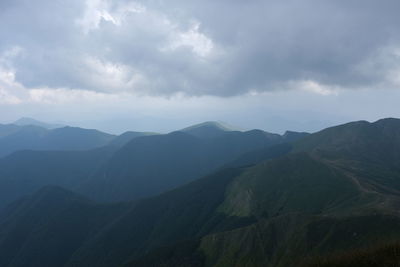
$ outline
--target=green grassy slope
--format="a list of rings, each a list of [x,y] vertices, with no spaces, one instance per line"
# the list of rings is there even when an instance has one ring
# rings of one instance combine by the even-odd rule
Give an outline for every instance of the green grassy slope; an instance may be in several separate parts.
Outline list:
[[[362,192],[353,181],[336,169],[316,159],[305,153],[293,154],[274,160],[260,164],[250,169],[240,177],[239,177],[229,186],[224,204],[219,209],[230,215],[243,216],[272,217],[291,212],[301,212],[315,214],[326,213],[331,213],[338,209],[343,213],[343,206],[347,204],[352,204],[356,201],[363,198],[372,202],[375,196],[362,196]]]
[[[386,119],[375,123],[359,122],[334,127],[309,136],[294,144],[294,149],[291,154],[250,168],[237,177],[228,185],[224,201],[217,209],[226,215],[246,218],[250,216],[257,218],[258,222],[245,227],[204,236],[196,252],[203,256],[204,266],[296,266],[304,257],[328,254],[332,252],[367,246],[379,242],[388,242],[400,238],[400,220],[397,212],[400,201],[397,191],[400,142],[400,121],[395,119]],[[164,254],[164,262],[168,263],[168,257]],[[191,252],[187,255],[199,255]]]

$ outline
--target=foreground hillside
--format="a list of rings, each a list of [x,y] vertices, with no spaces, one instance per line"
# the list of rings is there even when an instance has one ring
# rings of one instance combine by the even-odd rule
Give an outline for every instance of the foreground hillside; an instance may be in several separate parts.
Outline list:
[[[15,202],[0,214],[0,236],[1,266],[266,266],[342,266],[334,264],[350,264],[353,256],[339,256],[348,251],[359,251],[365,260],[377,255],[386,255],[378,248],[372,248],[377,244],[391,244],[400,239],[399,191],[400,149],[400,119],[385,119],[374,123],[356,122],[330,128],[303,138],[289,145],[272,146],[242,154],[225,168],[173,190],[154,197],[126,203],[98,204],[74,193],[55,187],[46,188],[31,196]],[[171,137],[183,136],[189,140],[193,137],[175,133]],[[389,253],[388,262],[398,259]]]

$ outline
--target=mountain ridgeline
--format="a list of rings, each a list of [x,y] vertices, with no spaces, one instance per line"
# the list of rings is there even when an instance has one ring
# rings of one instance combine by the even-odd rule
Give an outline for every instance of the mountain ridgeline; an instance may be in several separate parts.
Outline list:
[[[155,195],[184,184],[206,175],[237,158],[242,154],[268,147],[285,142],[285,138],[279,135],[270,134],[259,130],[253,130],[248,132],[226,131],[215,137],[202,138],[180,131],[164,135],[148,136],[134,139],[115,153],[86,183],[82,188],[84,194],[99,201],[120,201],[140,198]]]
[[[260,130],[254,130],[246,132],[232,131],[213,123],[192,126],[205,135],[197,133],[193,135],[185,130],[173,132],[169,134],[161,134],[142,132],[127,132],[119,136],[112,136],[96,131],[70,127],[48,130],[35,126],[25,126],[21,128],[8,125],[3,127],[7,128],[16,129],[16,133],[5,134],[5,138],[0,138],[0,151],[2,140],[15,139],[13,143],[26,146],[22,149],[0,159],[0,208],[24,195],[32,193],[42,187],[48,185],[59,186],[80,193],[89,198],[102,202],[136,200],[143,197],[152,196],[174,188],[206,175],[232,161],[244,153],[252,151],[265,149],[271,146],[289,141],[296,137],[301,138],[303,133],[295,133],[289,138],[284,135],[271,134]],[[43,136],[38,136],[28,134],[29,138],[18,139],[20,132],[25,132],[27,128],[43,131]],[[208,132],[211,128],[213,132],[220,131],[217,136],[211,138]],[[52,149],[44,150],[44,143],[53,144]],[[35,140],[33,144],[24,142],[24,140]],[[69,150],[62,150],[66,146]]]
[[[133,136],[130,140],[85,151],[24,151],[7,156],[0,161],[0,181],[16,190],[26,187],[22,193],[2,201],[16,200],[0,211],[0,266],[227,266],[393,266],[400,261],[400,254],[394,253],[400,236],[400,216],[398,212],[400,201],[400,119],[384,119],[373,123],[362,121],[332,127],[313,134],[288,132],[282,136],[255,130],[244,132],[234,131],[209,123],[164,135]],[[379,258],[382,265],[374,265]]]

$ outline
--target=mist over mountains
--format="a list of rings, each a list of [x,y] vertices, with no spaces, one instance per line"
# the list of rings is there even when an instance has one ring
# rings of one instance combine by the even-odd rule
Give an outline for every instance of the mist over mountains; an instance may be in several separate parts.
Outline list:
[[[382,257],[380,245],[392,245],[400,236],[400,217],[398,213],[400,202],[400,119],[388,118],[374,122],[358,121],[328,128],[313,134],[288,131],[282,135],[270,133],[261,130],[239,131],[217,122],[207,122],[165,134],[146,132],[129,132],[116,136],[98,131],[72,127],[46,128],[39,125],[0,125],[0,266],[222,266],[318,266],[337,262],[340,253],[348,253],[344,260],[350,261],[359,254],[350,254],[360,249],[366,249],[363,255]],[[398,256],[390,254],[387,259],[400,260]]]

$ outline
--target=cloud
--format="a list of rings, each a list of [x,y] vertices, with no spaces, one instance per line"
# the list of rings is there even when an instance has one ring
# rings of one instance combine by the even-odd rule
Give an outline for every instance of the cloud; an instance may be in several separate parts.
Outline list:
[[[330,94],[338,89],[398,87],[400,68],[400,16],[396,13],[400,8],[400,1],[390,0],[382,2],[367,0],[362,2],[351,0],[320,1],[316,0],[298,0],[280,1],[276,0],[232,1],[136,0],[93,0],[49,1],[5,0],[0,2],[0,53],[3,59],[0,63],[3,69],[12,70],[15,82],[28,90],[40,88],[59,90],[78,90],[112,94],[154,95],[168,97],[178,94],[193,96],[211,95],[225,97],[257,92],[284,90],[306,90],[321,94]],[[3,86],[1,95],[4,100],[11,91]]]

